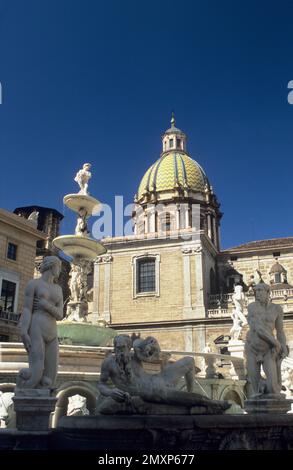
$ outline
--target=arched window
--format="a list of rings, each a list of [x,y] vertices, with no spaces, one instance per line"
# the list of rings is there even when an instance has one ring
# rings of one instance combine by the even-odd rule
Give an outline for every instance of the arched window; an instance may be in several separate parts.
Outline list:
[[[137,293],[155,292],[156,288],[155,262],[156,264],[155,258],[146,257],[148,258],[143,258],[137,261]]]

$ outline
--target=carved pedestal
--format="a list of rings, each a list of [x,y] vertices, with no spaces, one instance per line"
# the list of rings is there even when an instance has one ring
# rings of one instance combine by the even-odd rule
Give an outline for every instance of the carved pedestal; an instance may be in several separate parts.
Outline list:
[[[46,431],[49,429],[51,412],[54,412],[57,399],[51,395],[51,391],[46,389],[18,389],[13,399],[16,416],[16,426],[19,431]]]
[[[241,340],[230,340],[228,344],[228,350],[233,357],[239,357],[239,361],[235,360],[233,360],[230,371],[231,378],[235,380],[242,380],[246,378],[246,371],[245,371],[243,359],[244,355],[244,342]]]

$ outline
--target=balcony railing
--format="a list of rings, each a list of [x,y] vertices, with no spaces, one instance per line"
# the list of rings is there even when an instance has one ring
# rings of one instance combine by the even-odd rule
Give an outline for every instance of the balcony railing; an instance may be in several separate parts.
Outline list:
[[[211,307],[220,307],[227,308],[228,304],[232,304],[232,297],[233,293],[226,293],[224,294],[209,294],[208,299],[210,308]],[[284,299],[285,301],[288,299],[293,299],[293,290],[291,287],[290,289],[286,289],[272,290],[271,293],[271,298],[274,299]]]
[[[2,310],[1,312],[0,310],[0,320],[3,320],[9,323],[17,324],[19,320],[20,316],[20,313],[9,312],[7,311]]]
[[[293,289],[281,289],[279,290],[275,290],[271,292],[271,298],[280,298],[282,299],[293,298]]]
[[[208,317],[211,318],[220,318],[231,317],[231,312],[227,309],[217,308],[219,309],[208,309]]]

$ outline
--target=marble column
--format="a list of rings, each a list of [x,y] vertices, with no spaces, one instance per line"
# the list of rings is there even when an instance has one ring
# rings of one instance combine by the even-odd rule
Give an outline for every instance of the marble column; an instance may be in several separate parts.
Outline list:
[[[217,228],[216,219],[214,215],[213,217],[213,241],[215,245],[216,247],[217,245]]]
[[[212,238],[212,228],[211,219],[211,215],[209,212],[207,215],[207,222],[208,232],[208,236],[211,240]]]
[[[104,266],[104,287],[103,308],[103,312],[98,311],[98,319],[106,321],[109,324],[111,320],[110,305],[110,298],[111,276],[111,266],[113,259],[112,255],[107,254],[97,258],[95,264],[102,265]],[[100,278],[100,267],[96,269],[99,273],[98,277]],[[96,296],[96,301],[99,302],[99,293],[97,298]]]
[[[195,255],[195,318],[205,318],[206,314],[205,310],[204,293],[203,265],[204,261],[204,255],[202,247],[199,245],[194,249]]]
[[[183,249],[182,247],[183,261],[183,286],[184,298],[183,317],[186,318],[190,318],[191,313],[192,313],[191,290],[191,282],[190,261],[190,257],[192,253],[192,248],[190,247],[184,247]]]
[[[99,292],[100,286],[100,263],[96,260],[94,263],[94,269],[93,290],[93,313],[92,318],[93,322],[95,322],[99,320],[99,298],[100,290]]]

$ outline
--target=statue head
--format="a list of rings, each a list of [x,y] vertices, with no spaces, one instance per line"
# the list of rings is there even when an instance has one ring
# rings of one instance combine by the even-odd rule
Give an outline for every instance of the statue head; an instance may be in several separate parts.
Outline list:
[[[83,165],[83,170],[89,171],[91,168],[91,164],[90,163],[86,163],[84,164]]]
[[[160,356],[160,352],[161,352],[159,344],[156,338],[150,336],[145,339],[136,339],[133,344],[134,352],[138,359],[142,361],[146,361],[150,362],[154,360],[159,360]]]
[[[131,338],[127,335],[122,334],[120,335],[115,336],[113,343],[114,343],[114,347],[115,355],[119,355],[117,356],[123,355],[127,356],[129,355],[131,350],[132,344]]]
[[[61,270],[61,261],[58,257],[54,256],[48,256],[43,259],[39,269],[42,274],[47,271],[50,270],[54,278],[58,278],[60,274]]]
[[[114,337],[114,344],[115,360],[120,372],[121,376],[127,377],[131,377],[131,352],[132,342],[130,336],[121,334]]]
[[[264,283],[257,283],[253,288],[255,295],[255,300],[260,302],[261,303],[268,303],[270,298],[270,286]]]

